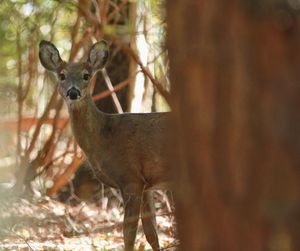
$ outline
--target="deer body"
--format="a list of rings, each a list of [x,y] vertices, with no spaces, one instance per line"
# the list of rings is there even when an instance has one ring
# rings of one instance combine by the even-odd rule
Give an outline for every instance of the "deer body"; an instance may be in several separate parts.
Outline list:
[[[43,40],[40,44],[40,61],[46,69],[56,72],[59,80],[58,90],[67,103],[72,129],[76,140],[84,152],[96,176],[105,184],[120,189],[123,199],[125,212],[123,228],[125,247],[125,251],[133,251],[140,212],[146,238],[154,250],[159,250],[159,246],[152,197],[150,189],[158,187],[168,182],[168,175],[165,168],[166,162],[163,154],[166,132],[167,113],[121,114],[107,114],[98,110],[89,92],[89,80],[96,71],[104,67],[108,54],[108,49],[105,42],[99,42],[93,45],[90,51],[88,61],[84,63],[66,63],[62,61],[55,46]]]
[[[165,164],[162,157],[163,145],[160,143],[165,136],[165,126],[167,117],[167,113],[156,113],[134,114],[127,113],[123,114],[106,114],[98,110],[90,96],[87,96],[86,105],[70,110],[71,124],[74,135],[79,145],[86,154],[89,162],[94,169],[96,176],[107,179],[107,184],[114,187],[121,188],[131,183],[141,183],[147,189],[166,183]]]

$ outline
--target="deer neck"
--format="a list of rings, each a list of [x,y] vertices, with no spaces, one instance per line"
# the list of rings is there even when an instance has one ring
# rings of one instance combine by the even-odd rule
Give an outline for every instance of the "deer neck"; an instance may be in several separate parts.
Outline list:
[[[91,95],[87,94],[81,101],[77,103],[68,104],[68,107],[72,129],[76,140],[79,145],[87,155],[91,150],[96,148],[97,146],[93,145],[99,143],[100,131],[104,123],[105,118],[105,114],[103,112],[99,111],[94,102]]]

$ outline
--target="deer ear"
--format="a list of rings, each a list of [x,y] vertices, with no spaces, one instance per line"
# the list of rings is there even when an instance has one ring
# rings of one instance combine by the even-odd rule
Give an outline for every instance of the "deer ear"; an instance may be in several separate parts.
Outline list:
[[[108,60],[109,56],[109,52],[108,45],[106,41],[102,40],[94,44],[91,48],[89,52],[88,60],[87,61],[90,65],[92,68],[93,72],[95,72],[98,70],[102,69],[106,64]]]
[[[59,52],[57,48],[51,43],[47,41],[42,40],[39,45],[39,57],[42,64],[47,70],[51,71],[55,71],[61,64],[63,62],[59,54]]]

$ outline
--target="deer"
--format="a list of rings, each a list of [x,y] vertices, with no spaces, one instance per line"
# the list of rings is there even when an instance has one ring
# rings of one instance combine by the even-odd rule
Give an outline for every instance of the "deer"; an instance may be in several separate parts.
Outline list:
[[[63,98],[67,106],[73,134],[78,144],[85,154],[88,162],[97,178],[106,185],[120,190],[122,196],[124,208],[123,235],[125,251],[133,251],[137,232],[138,223],[141,215],[142,225],[146,239],[154,251],[160,250],[160,246],[156,226],[155,211],[152,194],[153,190],[169,187],[170,177],[166,167],[167,159],[164,151],[166,147],[167,123],[169,112],[108,114],[100,111],[95,104],[90,93],[90,83],[93,76],[104,68],[109,58],[109,44],[104,40],[95,43],[91,46],[86,62],[66,62],[61,59],[59,51],[51,42],[42,40],[39,45],[39,55],[40,61],[44,68],[56,75],[58,92]]]

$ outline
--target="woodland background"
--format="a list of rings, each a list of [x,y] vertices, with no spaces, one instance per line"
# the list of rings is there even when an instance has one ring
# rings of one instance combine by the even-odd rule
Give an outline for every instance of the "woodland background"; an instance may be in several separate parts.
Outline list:
[[[1,244],[4,249],[14,249],[21,246],[25,249],[73,249],[122,250],[120,227],[122,208],[119,193],[98,183],[85,165],[84,158],[70,131],[66,109],[57,92],[53,78],[41,66],[38,59],[38,44],[41,39],[49,40],[56,44],[65,60],[84,60],[92,43],[103,38],[109,41],[112,53],[105,78],[100,73],[94,81],[93,88],[95,102],[101,110],[111,113],[127,111],[133,112],[172,111],[169,125],[171,138],[169,168],[173,169],[175,185],[173,192],[176,208],[176,225],[172,203],[165,197],[173,197],[167,192],[157,192],[156,197],[161,241],[165,249],[177,249],[180,241],[180,250],[275,250],[300,250],[300,181],[300,138],[298,130],[300,124],[299,21],[300,2],[296,0],[209,0],[168,0],[135,1],[117,0],[76,0],[41,1],[3,0],[0,4],[0,108],[1,118],[0,122]],[[141,233],[138,239],[138,250],[148,249]]]

